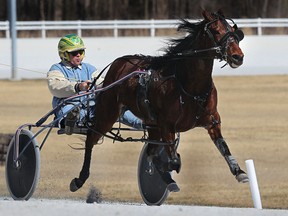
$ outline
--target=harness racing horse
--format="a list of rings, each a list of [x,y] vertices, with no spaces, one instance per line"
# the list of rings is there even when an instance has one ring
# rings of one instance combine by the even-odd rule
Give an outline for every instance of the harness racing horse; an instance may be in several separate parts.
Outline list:
[[[232,173],[239,182],[247,182],[248,178],[245,172],[239,167],[238,163],[232,155],[221,133],[221,123],[220,116],[217,110],[217,91],[212,78],[212,72],[214,59],[224,60],[231,68],[236,68],[242,65],[244,55],[239,46],[239,41],[243,39],[244,35],[242,31],[238,29],[236,24],[230,19],[234,26],[230,25],[221,10],[215,13],[203,11],[204,20],[194,23],[182,19],[177,29],[185,33],[184,37],[177,39],[171,40],[164,54],[159,56],[129,55],[117,58],[111,65],[104,80],[104,88],[118,81],[122,78],[136,71],[144,72],[125,79],[121,83],[100,93],[97,97],[97,104],[95,112],[95,117],[92,128],[88,131],[85,146],[84,164],[78,178],[73,179],[70,185],[70,191],[76,191],[83,185],[89,176],[90,164],[92,149],[99,139],[112,128],[113,124],[117,121],[124,107],[130,110],[143,121],[149,136],[148,153],[147,160],[152,161],[160,172],[168,190],[174,192],[180,191],[178,186],[169,173],[173,171],[179,172],[181,167],[181,160],[175,144],[175,133],[182,132],[198,127],[204,127],[208,132],[212,140],[226,161]],[[163,163],[159,157],[159,147],[162,143],[168,156],[168,163]]]

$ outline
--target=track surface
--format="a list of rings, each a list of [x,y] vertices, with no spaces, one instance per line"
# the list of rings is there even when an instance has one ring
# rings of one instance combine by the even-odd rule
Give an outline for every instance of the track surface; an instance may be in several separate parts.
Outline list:
[[[153,207],[140,204],[107,203],[93,204],[89,204],[80,201],[62,200],[32,199],[28,201],[16,201],[4,198],[0,198],[0,209],[1,215],[10,216],[10,215],[33,216],[31,215],[51,216],[51,215],[55,216],[59,215],[63,216],[80,215],[91,216],[89,215],[106,216],[110,216],[115,215],[119,216],[124,215],[135,215],[139,216],[150,215],[164,216],[171,215],[184,216],[188,215],[215,216],[244,216],[281,216],[288,215],[288,210],[281,210],[263,209],[261,210],[249,208],[238,208],[194,206],[170,205],[155,206]]]

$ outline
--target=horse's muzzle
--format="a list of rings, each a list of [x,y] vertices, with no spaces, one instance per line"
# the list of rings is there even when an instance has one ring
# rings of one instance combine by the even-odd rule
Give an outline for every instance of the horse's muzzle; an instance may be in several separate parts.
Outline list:
[[[236,68],[242,65],[243,63],[244,55],[233,55],[229,58],[228,59],[228,64],[231,66],[229,67]]]

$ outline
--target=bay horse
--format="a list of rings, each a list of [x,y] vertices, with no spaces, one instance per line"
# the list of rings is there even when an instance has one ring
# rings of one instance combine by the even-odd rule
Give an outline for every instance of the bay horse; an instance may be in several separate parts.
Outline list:
[[[102,136],[110,130],[121,114],[123,107],[130,110],[143,121],[147,128],[149,139],[166,143],[165,147],[169,160],[168,164],[161,164],[157,154],[158,145],[149,143],[148,152],[149,157],[165,174],[173,171],[180,172],[181,160],[174,142],[176,133],[186,131],[200,126],[207,130],[212,140],[226,161],[232,173],[239,182],[247,182],[248,178],[245,172],[241,169],[236,160],[232,155],[221,133],[221,123],[220,116],[217,110],[217,91],[212,78],[212,72],[214,59],[224,60],[232,68],[242,66],[244,55],[239,46],[239,41],[243,39],[244,34],[230,18],[235,25],[231,26],[221,11],[214,13],[202,11],[203,21],[192,23],[187,20],[182,19],[177,30],[186,33],[185,37],[171,40],[164,54],[160,56],[128,55],[117,58],[111,65],[105,77],[103,87],[107,86],[136,71],[148,72],[144,75],[136,75],[124,80],[121,84],[100,93],[97,97],[97,103],[93,128],[88,131],[85,144],[84,164],[79,176],[71,181],[70,190],[75,191],[81,187],[89,177],[90,162],[93,147]],[[162,174],[169,191],[178,192],[179,188],[171,176]]]

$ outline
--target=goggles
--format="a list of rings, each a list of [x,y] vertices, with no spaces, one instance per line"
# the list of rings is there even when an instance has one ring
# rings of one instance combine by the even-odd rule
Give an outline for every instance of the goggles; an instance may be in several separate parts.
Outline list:
[[[82,55],[84,52],[84,50],[76,50],[78,51],[69,52],[69,54],[71,54],[73,56],[77,56],[78,54]]]

